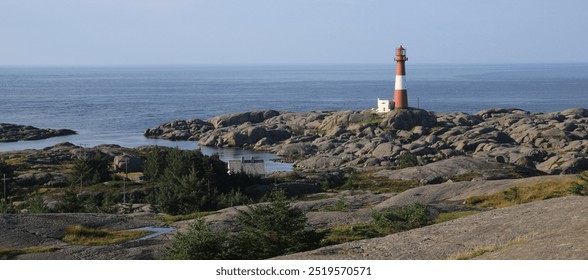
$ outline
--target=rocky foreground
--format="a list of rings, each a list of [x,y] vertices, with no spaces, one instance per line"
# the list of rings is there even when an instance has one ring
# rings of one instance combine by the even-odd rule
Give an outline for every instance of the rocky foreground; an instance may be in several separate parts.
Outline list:
[[[557,174],[576,173],[588,169],[588,109],[572,109],[550,113],[533,113],[518,109],[488,109],[475,114],[459,113],[435,113],[417,109],[405,109],[379,115],[372,111],[344,111],[292,113],[269,110],[221,115],[207,120],[175,120],[147,130],[144,136],[173,140],[196,140],[203,146],[246,148],[273,152],[294,163],[294,167],[301,170],[334,170],[348,167],[364,169],[383,170],[398,166],[402,155],[409,154],[416,156],[419,166],[465,155],[476,159],[517,166],[545,174]]]
[[[325,247],[312,251],[278,257],[282,259],[443,259],[465,257],[484,259],[588,259],[588,231],[588,196],[567,196],[498,209],[486,209],[475,215],[377,238],[356,241]],[[121,215],[105,214],[0,214],[0,248],[22,248],[40,246],[52,246],[57,251],[19,255],[18,259],[158,259],[177,231],[184,232],[193,220],[176,222],[172,224],[178,230],[149,240],[133,241],[116,245],[91,246],[73,245],[63,241],[64,229],[69,226],[80,225],[118,230],[165,225],[154,214],[142,213]],[[308,219],[308,226],[315,229],[372,222],[371,213],[375,210],[409,205],[415,202],[426,204],[432,212],[449,212],[469,209],[461,203],[470,196],[500,193],[514,186],[525,187],[547,182],[560,183],[575,179],[576,175],[549,175],[518,179],[481,180],[425,185],[399,193],[375,193],[368,191],[348,191],[340,193],[317,194],[321,199],[293,202],[292,206],[304,211]],[[215,214],[204,217],[216,230],[229,231],[239,231],[236,221],[238,213],[244,206],[221,209]],[[343,199],[346,207],[337,211],[330,208]],[[482,250],[482,254],[473,254]]]
[[[490,109],[475,114],[457,113],[434,113],[416,109],[407,109],[380,115],[370,111],[352,111],[289,113],[273,111],[260,111],[222,115],[206,120],[172,121],[146,131],[144,136],[176,140],[197,140],[203,146],[235,147],[273,152],[292,162],[301,180],[279,185],[291,191],[311,187],[298,194],[305,199],[290,204],[306,213],[309,228],[318,230],[373,222],[372,212],[419,203],[426,205],[431,215],[476,209],[475,215],[377,238],[355,241],[281,257],[287,259],[437,259],[460,258],[501,259],[587,259],[588,197],[572,195],[566,188],[578,180],[575,174],[588,169],[588,109],[571,109],[553,113],[533,113],[517,109]],[[193,220],[180,221],[172,224],[177,230],[149,240],[133,241],[117,245],[91,246],[72,245],[63,241],[64,229],[72,224],[113,229],[132,229],[147,226],[165,226],[146,204],[128,214],[0,214],[0,248],[22,248],[51,245],[56,251],[18,255],[16,259],[159,259],[176,232],[184,232]],[[41,150],[16,151],[0,155],[13,163],[23,162],[13,179],[14,184],[58,188],[69,185],[66,167],[61,163],[74,161],[83,150],[69,143],[63,143]],[[483,195],[502,194],[531,187],[541,190],[547,186],[563,186],[556,198],[544,197],[536,201],[498,209],[468,204],[471,199]],[[115,169],[141,173],[144,167],[145,155],[152,147],[129,149],[112,145],[94,147],[112,160]],[[241,206],[222,209],[204,218],[217,231],[238,231],[237,215]],[[325,192],[337,173],[342,180],[361,174],[362,186],[336,192]],[[366,188],[370,180],[398,184],[399,188],[380,190]],[[48,209],[54,201],[45,199]],[[406,163],[405,158],[412,158],[414,162]]]
[[[0,142],[11,142],[31,140],[38,140],[45,139],[53,137],[64,136],[76,134],[76,132],[72,130],[66,129],[42,129],[31,126],[11,124],[4,123],[0,123]]]
[[[321,248],[313,251],[284,256],[277,259],[446,259],[464,258],[493,259],[588,259],[588,231],[588,214],[588,197],[564,197],[484,212],[476,215],[396,234],[389,235],[385,237],[357,241]]]

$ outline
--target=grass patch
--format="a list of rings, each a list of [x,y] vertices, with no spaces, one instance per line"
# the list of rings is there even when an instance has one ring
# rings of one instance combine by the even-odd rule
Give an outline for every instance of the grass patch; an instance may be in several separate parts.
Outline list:
[[[475,178],[482,176],[482,174],[475,172],[471,172],[473,173],[469,173],[457,175],[450,178],[453,182],[457,182],[470,181]]]
[[[473,250],[473,251],[461,254],[454,258],[456,260],[469,260],[487,253],[493,252],[503,247],[501,246],[490,246],[488,247],[478,248]]]
[[[217,211],[204,211],[202,212],[196,212],[188,214],[178,215],[172,215],[158,216],[157,218],[162,221],[166,223],[168,225],[178,221],[197,219],[206,216],[218,213]]]
[[[0,260],[7,260],[12,259],[17,256],[20,255],[33,253],[37,253],[52,252],[57,250],[59,249],[54,247],[48,246],[34,246],[36,247],[18,248],[19,249],[11,248],[0,248]]]
[[[465,217],[479,213],[480,211],[473,210],[471,211],[458,211],[452,212],[440,213],[433,222],[434,223],[441,223],[460,218]]]
[[[522,243],[526,240],[522,238],[518,238],[506,243],[508,244],[499,245],[483,246],[485,247],[476,248],[468,252],[462,253],[457,255],[457,256],[449,258],[451,260],[470,260],[482,255],[493,252],[512,245]]]
[[[383,120],[384,119],[382,116],[375,114],[371,114],[368,119],[365,120],[358,123],[360,125],[376,125],[380,124]]]
[[[73,226],[66,228],[66,234],[63,240],[69,243],[81,245],[106,245],[117,244],[140,238],[151,233],[150,231],[127,230],[125,231],[112,231],[105,229],[94,229],[79,225],[77,226]]]
[[[325,207],[324,210],[329,211],[343,211],[347,210],[347,206],[345,197],[342,195],[340,195],[337,200],[333,205]]]
[[[359,240],[371,238],[381,237],[386,235],[379,227],[374,224],[355,224],[353,225],[348,225],[338,226],[331,229],[325,230],[319,233],[324,235],[320,242],[320,246],[325,246],[339,244]]]
[[[578,183],[578,178],[568,178],[555,181],[550,180],[526,186],[514,187],[499,193],[470,197],[466,199],[466,204],[470,206],[496,208],[502,208],[520,204],[543,200],[553,198],[565,196],[570,194],[568,190],[574,185]]]

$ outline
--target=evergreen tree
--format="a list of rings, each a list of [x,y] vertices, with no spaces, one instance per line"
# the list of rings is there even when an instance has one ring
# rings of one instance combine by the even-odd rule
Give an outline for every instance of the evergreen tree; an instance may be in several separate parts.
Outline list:
[[[7,163],[2,159],[0,159],[0,179],[4,177],[2,176],[6,175],[7,178],[12,177],[12,174],[14,170],[14,167]]]
[[[226,259],[226,250],[227,234],[222,232],[216,232],[211,229],[209,224],[200,219],[189,225],[188,231],[185,233],[177,233],[171,245],[167,249],[164,255],[164,259],[179,259],[183,260],[198,259],[204,259],[217,260]]]
[[[263,259],[285,254],[307,250],[318,247],[320,237],[314,231],[306,229],[306,216],[301,210],[290,207],[283,190],[275,190],[268,195],[268,203],[249,207],[246,211],[239,211],[238,222],[243,229],[237,233],[225,233],[213,231],[208,224],[202,221],[198,221],[190,226],[189,230],[184,234],[178,234],[165,254],[165,258],[172,259]]]
[[[155,181],[159,179],[162,175],[167,165],[167,151],[163,150],[158,147],[156,147],[148,153],[144,169],[144,179],[147,181]]]
[[[110,173],[111,161],[109,157],[101,152],[97,151],[93,156],[86,158],[80,158],[75,161],[72,168],[72,172],[70,174],[70,178],[73,185],[79,185],[81,179],[83,182],[83,184],[90,185],[99,183],[110,179]]]
[[[27,209],[29,213],[43,213],[47,212],[47,208],[42,196],[39,192],[28,197],[26,201]]]
[[[243,228],[237,236],[237,243],[234,247],[236,251],[234,255],[245,259],[263,259],[285,254],[311,249],[318,245],[319,237],[312,231],[306,229],[307,217],[300,209],[290,207],[285,195],[285,192],[281,189],[274,189],[267,197],[269,203],[249,207],[244,211],[239,211],[238,219]]]
[[[83,203],[78,197],[76,192],[75,192],[71,189],[67,189],[65,193],[60,199],[57,205],[57,208],[58,212],[67,213],[69,213],[82,212],[84,208]]]

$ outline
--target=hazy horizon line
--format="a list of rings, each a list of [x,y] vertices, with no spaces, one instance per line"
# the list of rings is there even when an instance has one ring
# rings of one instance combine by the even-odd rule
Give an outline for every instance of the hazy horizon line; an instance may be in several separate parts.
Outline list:
[[[169,63],[153,64],[149,63],[141,64],[8,64],[4,65],[0,64],[0,68],[65,68],[69,67],[76,68],[88,68],[93,67],[97,68],[104,67],[165,67],[219,67],[230,66],[237,67],[241,66],[245,67],[258,66],[374,66],[395,65],[395,62],[387,63],[371,63],[368,62],[364,63],[189,63],[181,64]],[[409,64],[413,65],[573,65],[588,64],[588,62],[417,62]]]

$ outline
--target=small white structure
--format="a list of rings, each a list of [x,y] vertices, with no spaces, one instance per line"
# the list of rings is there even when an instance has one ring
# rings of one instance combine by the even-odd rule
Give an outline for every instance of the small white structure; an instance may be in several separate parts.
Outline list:
[[[378,97],[377,105],[378,103],[378,106],[376,112],[381,113],[385,113],[390,112],[393,107],[394,109],[394,103],[392,100],[380,99]]]
[[[228,165],[228,173],[230,174],[243,173],[254,176],[259,176],[263,178],[265,177],[266,173],[264,160],[260,159],[257,159],[253,157],[249,160],[246,160],[243,156],[240,160],[229,160]]]

